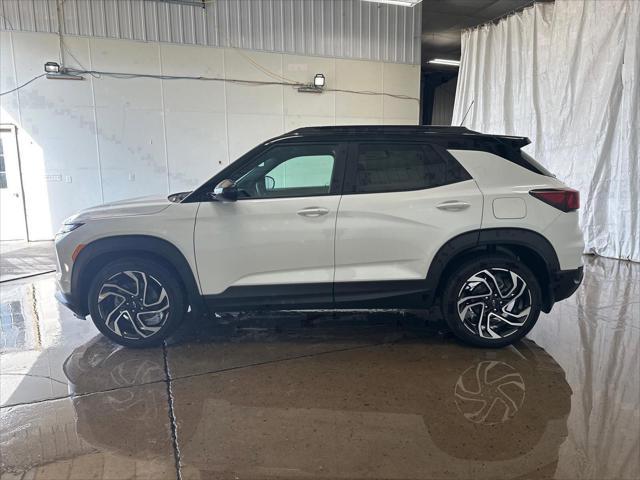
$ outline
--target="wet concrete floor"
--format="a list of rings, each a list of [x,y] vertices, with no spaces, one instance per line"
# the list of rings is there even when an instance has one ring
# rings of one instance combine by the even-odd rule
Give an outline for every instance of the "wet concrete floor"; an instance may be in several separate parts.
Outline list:
[[[0,285],[0,447],[2,480],[9,479],[249,478],[396,479],[470,479],[543,478],[635,479],[640,478],[640,264],[586,257],[586,280],[575,296],[557,305],[551,314],[542,316],[527,340],[502,350],[482,350],[459,345],[435,316],[425,312],[285,313],[223,316],[216,321],[188,322],[164,348],[141,350],[122,349],[99,335],[90,321],[77,320],[53,299],[55,284],[51,274]]]

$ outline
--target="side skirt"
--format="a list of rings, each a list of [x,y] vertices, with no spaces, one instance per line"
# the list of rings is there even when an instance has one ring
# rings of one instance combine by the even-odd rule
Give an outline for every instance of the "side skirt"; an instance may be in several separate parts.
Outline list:
[[[431,307],[430,294],[423,280],[409,281],[349,282],[336,283],[292,284],[231,287],[220,294],[203,296],[207,306],[212,311],[218,312],[227,311],[284,310],[309,309],[330,309],[334,308],[355,309],[383,308],[396,309],[421,309]]]
[[[431,306],[431,296],[425,280],[402,280],[400,281],[340,282],[334,284],[334,300],[336,308],[378,308],[423,309]]]
[[[216,312],[229,311],[283,310],[333,308],[333,285],[329,283],[313,283],[311,284],[288,284],[274,285],[240,286],[231,287],[219,294],[204,296],[205,302],[210,311]]]

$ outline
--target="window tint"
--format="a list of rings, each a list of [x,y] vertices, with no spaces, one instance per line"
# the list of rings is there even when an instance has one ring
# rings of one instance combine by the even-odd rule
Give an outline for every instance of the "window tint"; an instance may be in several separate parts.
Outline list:
[[[526,162],[535,168],[538,171],[535,173],[540,173],[543,175],[551,177],[556,177],[556,176],[539,163],[532,157],[522,150],[520,150],[520,153],[525,162]]]
[[[387,192],[415,190],[430,188],[467,179],[470,177],[455,160],[440,152],[430,145],[410,144],[360,144],[358,148],[355,191],[359,193]]]
[[[334,159],[331,155],[316,155],[312,156],[306,156],[294,157],[281,163],[266,174],[273,179],[273,189],[297,188],[308,187],[329,187],[331,181]]]
[[[336,156],[334,145],[309,145],[307,146],[287,146],[275,147],[259,157],[246,168],[236,174],[237,180],[233,178],[238,188],[240,197],[252,198],[289,197],[325,195],[330,193],[331,184]]]

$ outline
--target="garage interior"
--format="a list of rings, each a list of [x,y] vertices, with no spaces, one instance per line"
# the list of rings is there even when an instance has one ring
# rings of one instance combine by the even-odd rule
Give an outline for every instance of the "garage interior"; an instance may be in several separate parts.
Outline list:
[[[250,478],[539,479],[640,479],[640,125],[640,2],[633,0],[151,0],[0,0],[0,479]],[[462,125],[477,131],[530,137],[526,151],[568,185],[581,191],[585,278],[577,292],[542,316],[526,339],[503,349],[475,349],[456,342],[437,311],[235,312],[188,320],[161,348],[131,349],[115,345],[56,301],[56,263],[52,239],[65,218],[84,208],[128,198],[190,191],[258,143],[300,127],[326,125],[420,125]],[[47,61],[67,68],[66,73],[44,73]],[[320,95],[313,81],[319,73],[327,83]]]

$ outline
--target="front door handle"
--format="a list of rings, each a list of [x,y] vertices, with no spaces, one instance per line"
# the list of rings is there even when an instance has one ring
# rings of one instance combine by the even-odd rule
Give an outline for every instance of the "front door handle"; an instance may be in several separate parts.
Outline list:
[[[319,207],[308,207],[303,209],[302,209],[297,212],[298,215],[309,217],[317,217],[325,215],[329,213],[329,210],[325,208]]]
[[[436,206],[436,208],[447,211],[458,211],[465,210],[471,206],[468,202],[453,200],[449,200],[451,201],[446,201],[441,203]]]

